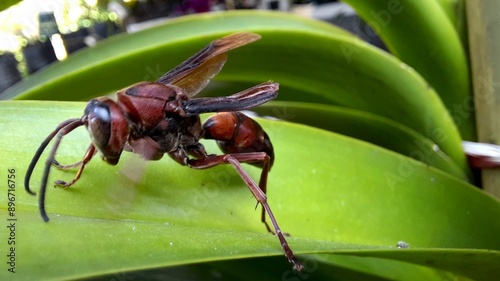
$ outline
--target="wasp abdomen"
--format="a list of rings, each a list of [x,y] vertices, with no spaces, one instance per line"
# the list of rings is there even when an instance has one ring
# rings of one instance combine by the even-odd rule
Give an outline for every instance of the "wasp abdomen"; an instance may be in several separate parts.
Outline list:
[[[269,137],[258,123],[249,117],[239,112],[222,112],[212,116],[203,124],[204,134],[204,138],[216,140],[219,147],[225,154],[229,154],[255,152],[265,152],[270,158],[271,166],[274,159],[274,151]]]

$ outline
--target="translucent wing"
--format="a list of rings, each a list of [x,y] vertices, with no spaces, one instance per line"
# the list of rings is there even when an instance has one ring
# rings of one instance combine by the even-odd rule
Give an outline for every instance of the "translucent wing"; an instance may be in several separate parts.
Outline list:
[[[219,73],[227,59],[227,52],[260,39],[260,35],[247,32],[242,32],[229,35],[213,41],[198,52],[159,78],[157,82],[164,84],[173,84],[180,87],[185,90],[186,94],[191,97],[199,93],[209,82],[215,75]]]

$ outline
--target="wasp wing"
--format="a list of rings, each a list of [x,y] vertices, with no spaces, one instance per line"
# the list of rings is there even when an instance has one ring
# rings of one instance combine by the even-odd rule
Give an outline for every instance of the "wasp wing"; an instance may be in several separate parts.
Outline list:
[[[271,82],[266,82],[232,95],[223,97],[216,97],[196,98],[185,100],[181,102],[183,108],[186,115],[197,115],[203,113],[214,112],[237,111],[249,109],[267,102],[275,98],[278,94],[279,84]]]
[[[159,78],[157,82],[164,84],[173,84],[183,89],[188,96],[192,97],[199,93],[210,81],[215,75],[219,73],[227,59],[227,52],[260,39],[260,35],[247,32],[242,32],[229,35],[213,41],[198,52]]]

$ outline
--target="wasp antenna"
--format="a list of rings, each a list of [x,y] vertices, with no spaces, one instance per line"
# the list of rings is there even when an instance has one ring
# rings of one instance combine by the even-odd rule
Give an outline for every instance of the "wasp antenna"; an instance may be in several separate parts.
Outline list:
[[[25,188],[28,193],[35,195],[36,193],[30,190],[29,184],[32,173],[41,155],[47,146],[54,137],[57,136],[56,139],[45,165],[40,191],[39,205],[40,213],[44,221],[47,222],[49,219],[45,211],[45,198],[46,188],[50,171],[51,166],[53,162],[58,148],[63,136],[74,130],[76,128],[80,126],[84,125],[84,121],[79,118],[73,118],[65,121],[58,125],[55,130],[48,135],[37,150],[29,166],[25,179]]]
[[[49,156],[46,161],[41,184],[39,202],[39,207],[40,213],[42,217],[45,222],[48,222],[49,219],[46,213],[45,208],[45,200],[46,188],[50,171],[51,166],[55,157],[55,154],[58,148],[63,136],[59,130],[59,132],[55,142]],[[65,128],[67,127],[62,127]]]
[[[72,123],[79,121],[81,119],[75,118],[73,119],[69,119],[65,121],[58,125],[54,131],[52,131],[40,145],[31,161],[31,162],[27,170],[24,183],[25,187],[25,190],[29,193],[33,195],[37,194],[31,190],[29,185],[31,176],[38,161],[41,156],[41,155],[47,146],[57,133],[63,128],[67,126]]]
[[[46,213],[45,208],[45,200],[46,188],[50,171],[51,166],[53,161],[55,157],[55,154],[57,150],[62,139],[63,134],[61,132],[62,129],[67,127],[63,127],[57,134],[57,137],[49,156],[47,159],[43,173],[43,176],[41,184],[39,202],[39,207],[40,213],[42,217],[45,222],[48,222],[49,219]],[[70,123],[69,125],[74,123]]]

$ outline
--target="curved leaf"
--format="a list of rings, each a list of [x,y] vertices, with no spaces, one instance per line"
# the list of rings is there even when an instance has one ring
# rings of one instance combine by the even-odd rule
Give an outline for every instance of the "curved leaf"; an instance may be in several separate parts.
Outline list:
[[[280,276],[282,280],[347,280],[367,281],[390,280],[424,280],[429,281],[464,280],[455,274],[436,270],[427,267],[414,265],[409,263],[377,258],[349,256],[343,255],[330,255],[328,259],[321,258],[325,255],[308,255],[305,272],[294,272],[288,269],[286,262],[280,257],[271,257],[233,260],[202,263],[130,272],[124,272],[101,276],[91,279],[95,281],[99,280],[106,281],[114,278],[128,280],[164,280],[166,275],[173,280],[207,281],[214,280],[224,281],[229,280],[249,281],[254,280],[277,280]]]
[[[464,180],[468,180],[468,176],[458,167],[456,163],[442,152],[437,145],[427,138],[416,132],[394,121],[372,114],[365,112],[347,108],[334,106],[327,106],[318,104],[295,102],[270,102],[252,110],[262,115],[270,116],[287,121],[304,124],[311,126],[328,130],[339,133],[375,144],[410,157],[436,167],[457,177]]]
[[[214,39],[235,32],[246,30],[256,32],[263,35],[288,30],[331,33],[349,35],[346,31],[322,22],[309,20],[286,14],[254,11],[235,11],[229,12],[200,14],[176,18],[163,25],[131,34],[119,34],[100,42],[96,47],[84,49],[71,56],[66,60],[49,66],[42,71],[28,77],[21,83],[15,85],[3,93],[3,98],[34,99],[86,100],[93,97],[100,96],[139,81],[156,79],[210,42]],[[86,85],[84,89],[73,85]]]
[[[259,220],[260,213],[253,210],[255,201],[231,167],[224,166],[202,171],[194,171],[166,159],[148,163],[142,178],[134,180],[130,177],[138,175],[143,163],[127,153],[116,168],[96,159],[89,164],[80,181],[68,190],[50,188],[47,195],[47,210],[52,221],[44,223],[38,214],[37,199],[22,190],[21,182],[32,155],[42,139],[63,119],[80,115],[86,104],[63,102],[0,102],[0,129],[4,134],[1,140],[4,180],[9,167],[16,169],[16,252],[19,269],[30,268],[16,273],[18,279],[72,279],[99,274],[197,262],[282,254],[278,241],[266,232]],[[455,251],[465,253],[458,260],[463,263],[468,262],[467,251],[488,259],[472,259],[492,268],[496,265],[500,243],[497,238],[500,233],[500,202],[479,190],[440,171],[400,155],[354,139],[305,126],[284,122],[260,120],[274,142],[277,158],[269,179],[269,202],[282,228],[291,234],[290,245],[298,253],[340,253],[391,258],[415,263],[415,257],[395,247],[399,240],[409,242],[412,251],[423,251],[422,258],[435,260],[434,264],[450,262],[448,258]],[[90,141],[84,129],[65,137],[57,158],[64,163],[78,161]],[[8,215],[6,195],[0,198],[0,217],[4,222]],[[53,171],[51,180],[71,178],[74,173]],[[34,172],[32,186],[39,184],[41,167]],[[438,248],[446,255],[436,255],[431,251],[426,254],[424,249]],[[462,273],[478,272],[473,268],[457,268]],[[217,152],[214,144],[206,142],[208,152]],[[256,177],[259,173],[257,168],[246,167]],[[0,279],[7,278],[8,271],[0,271]]]
[[[449,4],[434,0],[422,0],[418,1],[408,0],[395,1],[375,0],[370,1],[358,0],[346,0],[346,2],[353,6],[363,19],[375,29],[393,54],[413,68],[427,80],[436,90],[451,114],[465,139],[474,140],[476,135],[475,128],[475,120],[468,62],[466,53],[458,33],[449,17],[449,9],[442,8]]]

